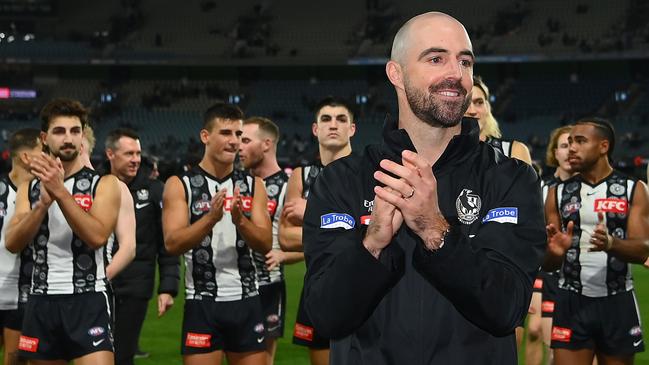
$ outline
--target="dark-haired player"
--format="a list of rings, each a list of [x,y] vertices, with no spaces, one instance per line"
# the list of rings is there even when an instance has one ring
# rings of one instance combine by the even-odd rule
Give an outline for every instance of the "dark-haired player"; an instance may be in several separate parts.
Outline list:
[[[30,166],[32,173],[37,179],[21,185],[18,189],[15,214],[7,231],[6,246],[10,252],[19,252],[31,243],[34,260],[30,298],[26,306],[22,333],[19,343],[20,354],[39,364],[58,363],[73,360],[77,364],[113,364],[113,344],[106,274],[107,261],[103,247],[115,227],[120,204],[120,192],[117,179],[111,175],[101,177],[94,171],[84,166],[79,154],[88,115],[87,110],[77,101],[69,99],[54,99],[41,110],[41,141],[48,151],[32,159]]]
[[[217,103],[205,112],[200,138],[205,147],[203,159],[196,167],[180,176],[171,177],[167,181],[163,196],[163,226],[165,245],[169,253],[175,255],[184,254],[186,270],[185,275],[186,296],[182,335],[182,351],[184,364],[221,364],[224,352],[230,365],[262,364],[266,361],[265,348],[265,334],[256,273],[253,263],[252,250],[265,254],[272,248],[271,222],[267,210],[267,198],[263,181],[243,171],[233,169],[241,138],[243,114],[239,108],[230,104]]]
[[[546,216],[548,227],[549,250],[544,269],[551,269],[561,266],[559,283],[560,288],[555,305],[551,338],[555,365],[590,365],[595,355],[601,364],[632,364],[635,353],[643,351],[644,347],[639,315],[632,279],[630,263],[642,263],[646,260],[649,249],[644,242],[649,236],[649,197],[645,183],[612,168],[610,163],[615,143],[615,134],[610,122],[597,118],[588,118],[576,122],[569,135],[569,160],[571,168],[577,175],[550,188],[546,204]]]

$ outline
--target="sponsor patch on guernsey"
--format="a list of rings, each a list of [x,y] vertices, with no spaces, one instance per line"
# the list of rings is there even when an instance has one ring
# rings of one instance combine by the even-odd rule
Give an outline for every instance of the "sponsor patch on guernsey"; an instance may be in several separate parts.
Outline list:
[[[509,223],[518,224],[518,208],[514,207],[498,207],[490,210],[483,219],[482,223],[492,222],[505,223]]]
[[[349,214],[343,213],[329,213],[321,216],[321,223],[320,228],[329,229],[339,228],[343,228],[347,230],[354,228],[355,224],[355,220]]]

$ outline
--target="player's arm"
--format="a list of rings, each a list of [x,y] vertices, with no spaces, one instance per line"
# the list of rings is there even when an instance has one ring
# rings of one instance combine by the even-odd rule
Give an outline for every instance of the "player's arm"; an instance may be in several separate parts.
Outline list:
[[[84,211],[77,203],[74,197],[66,190],[51,192],[73,232],[84,242],[93,249],[99,248],[106,244],[108,237],[114,232],[121,201],[118,180],[114,175],[105,175],[99,180],[92,206],[88,212]]]
[[[106,271],[109,281],[114,278],[135,258],[136,248],[136,221],[133,200],[127,185],[121,181],[119,181],[120,192],[121,198],[119,211],[117,221],[115,228],[115,234],[119,243],[119,249],[113,257],[112,262],[106,267]]]
[[[645,263],[649,256],[649,195],[646,184],[641,181],[636,184],[627,224],[627,239],[623,240],[609,235],[611,242],[611,246],[607,252],[626,262],[641,264]]]
[[[287,185],[287,189],[284,208],[280,217],[279,232],[279,240],[280,246],[284,252],[293,251],[303,251],[302,240],[302,227],[295,224],[291,216],[296,213],[294,211],[297,205],[298,199],[303,200],[302,195],[302,190],[303,190],[301,173],[303,169],[298,167],[294,170],[289,179]]]
[[[165,247],[168,253],[172,255],[180,255],[193,248],[199,244],[204,238],[210,234],[213,227],[223,217],[223,209],[224,193],[221,191],[214,196],[211,202],[210,210],[194,223],[190,224],[189,210],[185,195],[185,191],[181,181],[178,177],[172,176],[166,182],[163,194],[162,227]]]
[[[268,199],[265,187],[262,179],[255,177],[254,180],[255,187],[254,188],[255,193],[252,199],[251,215],[250,219],[246,218],[242,213],[242,207],[240,199],[233,199],[232,210],[232,215],[233,221],[244,240],[251,249],[257,252],[264,254],[268,253],[272,247],[272,228],[269,214],[268,213]]]
[[[152,201],[155,206],[154,224],[155,228],[155,243],[158,249],[158,253],[157,257],[159,280],[157,293],[160,295],[169,295],[174,297],[178,294],[178,290],[180,277],[180,260],[178,256],[169,254],[166,249],[164,243],[162,227],[162,198],[164,186],[160,181],[154,181],[150,186],[150,190]]]
[[[20,185],[17,191],[15,212],[8,224],[5,243],[7,250],[13,253],[19,253],[34,239],[52,201],[47,193],[43,192],[39,201],[32,207],[30,207],[29,194],[29,182],[25,182]]]
[[[282,251],[284,254],[284,258],[282,262],[284,264],[291,264],[299,262],[304,260],[304,253],[302,252],[286,252]]]
[[[571,239],[572,233],[572,229],[570,229],[570,236],[561,232],[562,228],[561,217],[560,219],[557,203],[557,194],[556,185],[549,188],[544,208],[546,223],[546,231],[548,235],[548,245],[542,266],[542,270],[550,272],[559,269],[563,261],[565,253],[571,243],[564,240],[567,238]]]
[[[304,259],[304,254],[301,252],[287,252],[280,250],[273,249],[266,254],[266,265],[269,271],[282,264],[291,264],[303,261]]]
[[[517,141],[513,141],[512,146],[511,157],[518,159],[525,162],[530,165],[532,165],[532,161],[530,153],[528,148],[524,143]]]

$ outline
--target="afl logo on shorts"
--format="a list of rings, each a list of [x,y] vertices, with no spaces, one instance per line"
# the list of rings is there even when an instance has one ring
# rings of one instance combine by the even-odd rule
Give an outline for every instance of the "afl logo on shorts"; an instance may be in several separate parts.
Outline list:
[[[88,333],[89,335],[94,337],[102,335],[105,331],[103,327],[96,326],[98,327],[89,328]]]
[[[456,200],[456,209],[458,214],[458,218],[461,223],[469,225],[476,221],[478,218],[481,206],[481,198],[476,194],[472,193],[472,190],[464,188]]]

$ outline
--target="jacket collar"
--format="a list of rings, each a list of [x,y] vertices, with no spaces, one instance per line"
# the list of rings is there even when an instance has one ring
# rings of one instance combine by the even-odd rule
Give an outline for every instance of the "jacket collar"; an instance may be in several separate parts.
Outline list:
[[[479,144],[479,137],[480,131],[477,119],[471,118],[463,118],[461,125],[461,132],[452,138],[445,150],[433,167],[433,171],[438,171],[448,166],[454,166],[460,164],[469,157],[471,153]],[[383,128],[383,142],[381,146],[381,152],[382,158],[389,159],[400,164],[402,163],[401,156],[402,151],[406,149],[417,152],[406,130],[398,128],[398,121],[387,116]]]

